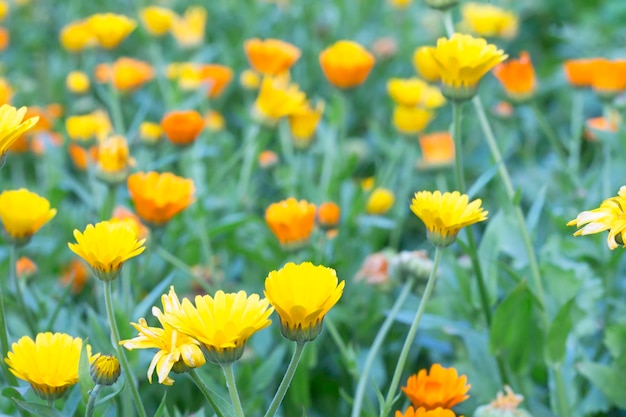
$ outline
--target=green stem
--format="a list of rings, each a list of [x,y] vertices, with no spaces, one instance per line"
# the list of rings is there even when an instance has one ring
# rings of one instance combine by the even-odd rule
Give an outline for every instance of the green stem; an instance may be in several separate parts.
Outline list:
[[[322,164],[320,182],[320,196],[323,200],[327,200],[329,196],[329,188],[333,172],[336,149],[336,145],[338,142],[337,138],[339,131],[337,130],[334,134],[332,133],[324,135],[324,154]]]
[[[303,168],[298,166],[295,155],[293,143],[292,141],[288,123],[285,119],[279,122],[278,131],[279,141],[283,155],[287,162],[290,168],[291,174],[288,176],[287,194],[289,196],[297,197],[298,176],[299,171]]]
[[[297,342],[291,359],[285,374],[273,399],[264,417],[273,417],[281,403],[289,387],[297,368],[305,348],[306,344],[305,342]]]
[[[118,358],[120,362],[122,370],[124,374],[139,416],[142,417],[147,417],[137,386],[133,372],[128,362],[124,349],[120,344],[120,335],[114,314],[111,290],[111,281],[104,281],[105,304],[108,320],[111,328],[111,332],[113,339],[114,348],[116,349]]]
[[[466,187],[465,184],[463,164],[463,158],[461,134],[461,109],[462,103],[453,100],[452,105],[453,114],[452,127],[452,134],[455,150],[455,171],[457,187],[460,192],[465,192]]]
[[[437,247],[436,250],[432,269],[429,276],[427,284],[419,304],[417,311],[406,338],[393,374],[389,390],[385,399],[385,402],[381,408],[381,412],[380,417],[387,417],[392,407],[400,379],[402,373],[407,360],[409,351],[414,341],[422,317],[433,290],[436,279],[437,270],[443,254],[443,248]]]
[[[553,373],[557,400],[554,406],[554,411],[556,415],[561,416],[571,416],[570,412],[566,394],[565,385],[563,378],[562,369],[560,365],[553,368]]]
[[[414,279],[408,279],[391,309],[387,315],[374,340],[367,355],[362,373],[359,378],[358,384],[356,389],[351,417],[361,417],[361,411],[366,390],[369,385],[368,378],[377,355],[391,326],[395,320],[400,309],[411,292],[414,283]]]
[[[560,160],[564,163],[567,159],[567,155],[565,150],[562,144],[558,138],[556,134],[548,122],[543,114],[538,107],[536,101],[533,100],[530,104],[530,106],[540,127],[545,135],[551,143],[551,144],[557,153]]]
[[[228,389],[234,409],[236,417],[245,417],[240,398],[238,392],[233,370],[233,362],[221,365],[225,376]]]
[[[100,216],[100,220],[106,220],[111,218],[114,208],[116,200],[116,191],[117,185],[106,184],[105,197],[101,209]]]
[[[21,314],[24,318],[32,336],[36,335],[37,331],[35,323],[32,318],[30,310],[27,309],[19,280],[17,276],[17,245],[11,243],[9,248],[10,254],[9,260],[10,262],[10,279],[14,284],[16,293],[16,297]]]
[[[0,346],[2,350],[2,358],[6,358],[9,350],[8,335],[4,305],[4,293],[3,286],[0,286]],[[3,359],[2,363],[2,367],[7,381],[11,386],[19,386],[16,377],[9,370],[7,364]],[[12,271],[14,267],[10,267]]]
[[[98,384],[96,384],[89,394],[89,397],[85,413],[85,417],[92,417],[94,412],[97,399],[98,396],[103,387],[102,385]]]
[[[410,194],[412,184],[415,178],[412,174],[415,166],[417,150],[415,143],[408,143],[407,146],[396,146],[400,149],[404,149],[403,154],[399,158],[393,160],[398,161],[404,159],[404,165],[401,170],[395,169],[397,172],[399,184],[397,196],[404,198]],[[398,221],[396,225],[390,234],[389,245],[392,249],[398,250],[401,242],[402,232],[406,230],[402,221]],[[405,204],[406,205],[401,205],[399,218],[403,219],[407,217],[405,213],[409,210],[409,206]]]
[[[573,174],[577,177],[579,168],[581,144],[582,138],[584,97],[582,91],[575,91],[572,104],[571,123],[570,153],[569,158],[569,166]]]
[[[453,19],[452,12],[452,8],[449,8],[442,12],[443,16],[443,21],[446,32],[449,38],[455,32]]]
[[[249,201],[248,195],[248,190],[257,151],[257,143],[256,139],[259,134],[260,130],[259,124],[252,124],[244,141],[244,153],[239,180],[238,189],[239,201],[243,203]]]
[[[189,375],[211,406],[218,417],[225,417],[215,402],[212,397],[212,393],[206,384],[200,377],[196,369],[193,368],[188,371]]]
[[[126,133],[123,117],[119,95],[119,91],[115,87],[111,80],[109,83],[109,105],[113,121],[113,125],[116,133],[122,135]]]

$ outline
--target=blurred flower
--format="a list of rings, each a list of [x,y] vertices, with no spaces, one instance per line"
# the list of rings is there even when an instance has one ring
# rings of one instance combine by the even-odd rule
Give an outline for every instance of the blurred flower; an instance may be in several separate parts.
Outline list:
[[[360,181],[360,185],[362,190],[367,192],[372,190],[374,186],[375,182],[375,181],[374,177],[368,177],[366,178],[365,178]]]
[[[4,28],[0,28],[0,51],[2,51],[6,50],[9,45],[10,41],[10,35],[8,30]]]
[[[422,153],[422,159],[418,162],[418,167],[425,169],[450,165],[454,163],[455,155],[454,141],[451,134],[447,131],[428,134],[418,136],[419,143]]]
[[[116,357],[111,355],[96,354],[91,362],[89,371],[92,381],[97,385],[109,386],[114,384],[118,379],[121,374],[121,369],[120,364]]]
[[[611,100],[626,88],[626,60],[616,60],[596,59],[592,66],[592,73],[591,86],[601,99]]]
[[[204,117],[204,121],[206,128],[213,132],[218,132],[224,129],[226,122],[222,114],[217,111],[213,110],[209,110]]]
[[[103,141],[112,131],[112,126],[108,116],[103,110],[97,110],[89,114],[81,115],[71,116],[66,119],[66,130],[68,135],[72,140],[87,144],[89,144],[95,140]]]
[[[421,407],[416,409],[411,406],[409,406],[405,412],[396,411],[395,417],[456,417],[455,412],[451,410],[439,407],[435,409],[428,409]]]
[[[584,87],[590,87],[592,82],[593,74],[593,70],[599,58],[592,58],[590,59],[580,59],[566,60],[563,65],[566,77],[570,85],[581,88]]]
[[[619,246],[625,246],[625,238],[626,224],[623,220],[626,216],[626,186],[622,186],[619,190],[618,195],[607,199],[602,202],[599,208],[582,212],[574,219],[568,222],[566,226],[575,226],[580,229],[574,233],[574,236],[582,236],[599,233],[608,230],[609,234],[607,240],[608,249],[614,250]]]
[[[304,200],[299,201],[292,197],[272,204],[266,209],[265,216],[266,223],[279,241],[283,248],[289,250],[297,250],[307,245],[314,226],[316,209],[315,205]]]
[[[256,90],[260,87],[261,83],[261,75],[255,71],[251,69],[246,69],[240,74],[239,81],[242,87],[248,90]]]
[[[15,141],[19,138],[27,131],[35,126],[39,120],[37,116],[26,118],[27,109],[25,106],[18,109],[7,104],[0,105],[0,158],[2,157]]]
[[[85,20],[80,20],[78,21],[74,21],[63,27],[60,33],[59,39],[64,49],[70,52],[80,52],[89,47],[96,45],[97,41],[87,21]]]
[[[74,237],[77,243],[67,243],[70,250],[75,253],[88,263],[96,277],[103,281],[111,281],[117,278],[125,261],[141,254],[145,249],[144,243],[145,239],[139,240],[134,230],[124,223],[103,221],[94,225],[90,223],[82,233],[78,230],[74,229]]]
[[[290,84],[283,79],[274,77],[265,77],[261,85],[257,98],[254,103],[252,112],[255,119],[265,124],[272,126],[276,124],[281,118],[289,116],[300,110],[306,103],[306,95],[300,91],[296,84]]]
[[[274,152],[270,150],[264,150],[259,154],[258,159],[259,166],[264,169],[270,168],[276,165],[279,161],[278,155]]]
[[[18,378],[28,382],[37,396],[47,401],[53,401],[61,397],[70,387],[78,382],[78,371],[83,339],[72,337],[63,333],[47,333],[37,333],[35,340],[27,336],[20,338],[17,343],[12,343],[12,351],[8,352],[6,361],[10,372]]]
[[[81,293],[83,289],[89,278],[89,271],[84,263],[77,259],[72,259],[63,271],[62,275],[60,279],[60,283],[65,286],[72,284],[71,292],[75,295]]]
[[[145,121],[140,124],[139,131],[139,137],[142,143],[149,144],[156,144],[161,138],[163,131],[160,124],[152,122]]]
[[[603,117],[595,117],[587,120],[585,124],[586,128],[584,133],[587,140],[594,141],[598,141],[598,133],[608,133],[613,134],[618,131],[618,122],[619,121]]]
[[[411,107],[416,106],[422,106],[428,108],[435,108],[443,106],[446,101],[440,90],[436,87],[432,87],[422,80],[415,77],[407,79],[393,78],[387,82],[387,90],[391,98],[398,104]]]
[[[398,47],[396,39],[392,37],[384,37],[375,40],[371,45],[371,49],[375,57],[379,59],[387,59],[392,57],[396,55]]]
[[[112,223],[119,222],[123,222],[131,228],[136,234],[139,239],[146,239],[149,234],[149,230],[146,226],[142,224],[140,218],[134,213],[128,209],[122,206],[117,206],[113,211],[112,217],[109,221]]]
[[[393,122],[394,126],[400,133],[408,135],[419,133],[427,127],[434,117],[434,112],[418,107],[412,107],[401,105],[396,105],[393,114]]]
[[[177,15],[171,10],[165,7],[153,6],[143,7],[139,12],[140,20],[149,33],[154,36],[163,36],[169,32]]]
[[[363,281],[368,284],[373,285],[383,285],[388,283],[390,278],[389,269],[389,255],[384,252],[378,252],[367,255],[360,268],[354,278],[355,282]]]
[[[30,258],[23,256],[18,259],[16,263],[16,269],[17,277],[23,279],[28,278],[36,273],[38,269],[36,264]]]
[[[533,417],[525,410],[517,408],[524,399],[522,395],[515,394],[509,386],[505,385],[503,390],[507,393],[497,392],[497,398],[490,403],[491,404],[481,406],[476,409],[474,416],[479,417]]]
[[[444,247],[451,245],[456,239],[458,232],[462,228],[487,219],[488,212],[481,207],[482,202],[479,198],[469,203],[469,197],[465,194],[460,194],[458,191],[441,193],[440,191],[431,192],[427,191],[420,191],[415,194],[410,207],[413,213],[423,221],[426,227],[428,238],[435,246]]]
[[[135,165],[135,160],[129,154],[128,142],[124,136],[116,135],[107,139],[99,144],[97,156],[97,167],[96,176],[105,182],[112,185],[116,185],[124,181],[128,175],[129,169]]]
[[[312,108],[309,102],[290,115],[289,116],[289,124],[293,141],[296,148],[303,149],[309,147],[311,143],[318,124],[324,112],[325,103],[321,100],[316,103],[316,108]]]
[[[233,73],[232,69],[226,66],[217,64],[208,64],[200,66],[200,74],[202,82],[208,84],[208,88],[207,93],[209,98],[216,98],[220,96],[233,79]]]
[[[388,3],[393,7],[397,9],[405,9],[407,8],[411,5],[413,0],[388,0]]]
[[[62,104],[58,103],[51,103],[46,106],[46,109],[52,119],[57,119],[64,115],[64,108]]]
[[[95,69],[95,77],[98,83],[111,83],[117,90],[125,92],[137,89],[154,78],[154,70],[149,63],[132,58],[126,57],[120,57],[113,64],[103,63],[97,65]]]
[[[433,261],[428,258],[428,253],[424,250],[417,251],[402,251],[394,255],[389,262],[389,274],[396,279],[402,282],[409,280],[423,281],[425,283],[432,271],[433,267]]]
[[[288,71],[301,56],[301,52],[299,48],[287,42],[276,39],[267,39],[263,40],[256,38],[244,41],[244,49],[250,66],[259,73],[267,75],[278,75]]]
[[[385,188],[380,187],[375,189],[370,195],[367,201],[366,208],[366,212],[369,214],[378,215],[382,215],[386,213],[390,210],[393,205],[395,201],[395,197],[394,193],[390,190]]]
[[[94,145],[88,149],[82,146],[72,143],[68,144],[68,152],[72,161],[74,165],[78,170],[85,171],[91,162],[97,160],[97,153],[98,147]]]
[[[440,80],[440,71],[437,63],[431,53],[432,47],[425,46],[415,49],[413,56],[413,64],[417,72],[426,80],[430,82],[435,82]]]
[[[9,190],[3,191],[0,195],[0,220],[8,237],[14,244],[19,245],[26,244],[36,232],[56,215],[57,210],[50,207],[49,201],[45,198],[24,188],[16,190]]]
[[[200,113],[194,110],[179,110],[166,113],[163,117],[160,124],[165,135],[172,144],[179,145],[188,145],[194,142],[204,128],[204,121]]]
[[[138,349],[158,349],[151,362],[147,372],[148,380],[152,384],[152,375],[156,369],[159,384],[172,385],[175,381],[169,377],[169,372],[184,373],[193,368],[198,368],[205,364],[206,360],[200,348],[199,342],[191,337],[181,333],[166,322],[164,316],[170,314],[176,315],[181,314],[181,305],[173,286],[170,286],[169,294],[163,294],[161,298],[163,311],[156,307],[152,307],[152,313],[158,320],[162,327],[148,327],[145,318],[140,318],[137,323],[130,323],[138,331],[139,335],[133,339],[125,340],[119,343],[129,350]]]
[[[111,13],[96,13],[87,18],[87,22],[89,29],[98,42],[100,46],[106,49],[112,49],[118,46],[123,40],[127,38],[137,25],[135,20],[131,19],[124,15]]]
[[[438,408],[450,408],[461,402],[465,401],[469,396],[467,393],[471,386],[467,384],[467,377],[464,375],[459,377],[456,369],[452,368],[444,368],[439,364],[436,363],[431,366],[430,371],[423,369],[408,378],[406,387],[402,387],[402,391],[406,394],[414,407],[423,407],[427,410],[434,410]]]
[[[445,10],[455,6],[459,3],[460,0],[425,0],[426,5],[432,8],[440,10]]]
[[[316,215],[318,224],[321,228],[326,230],[333,229],[337,227],[339,223],[341,214],[341,209],[336,203],[332,202],[323,202],[317,209]]]
[[[461,24],[464,27],[468,27],[471,32],[477,35],[487,37],[500,37],[508,39],[514,38],[517,34],[519,25],[518,18],[515,14],[491,4],[470,2],[464,4],[461,11],[463,20]]]
[[[497,117],[504,120],[509,119],[513,116],[515,110],[513,106],[509,102],[505,101],[500,101],[495,104],[491,110],[492,114]]]
[[[322,323],[325,316],[338,301],[342,295],[345,281],[339,283],[335,270],[324,266],[316,266],[309,262],[304,262],[300,264],[289,262],[280,270],[270,272],[265,281],[265,295],[280,317],[281,333],[287,339],[301,343],[314,340],[322,330]]]
[[[269,317],[274,309],[270,307],[268,299],[260,299],[258,294],[247,295],[244,290],[237,293],[225,293],[219,289],[213,297],[207,295],[195,297],[195,306],[185,297],[178,308],[164,314],[164,321],[178,331],[200,342],[203,347],[206,358],[215,363],[229,363],[233,362],[241,357],[246,342],[252,334],[270,325]]]
[[[520,55],[519,59],[509,59],[508,61],[498,64],[493,70],[493,74],[501,83],[510,99],[516,102],[523,102],[533,97],[536,89],[536,83],[535,72],[528,52],[522,51]]]
[[[353,41],[341,40],[324,50],[319,57],[319,61],[323,72],[329,82],[336,87],[341,88],[348,88],[355,87],[363,83],[367,78],[375,62],[375,57],[359,44]]]
[[[185,48],[195,47],[203,43],[204,39],[205,29],[207,17],[207,12],[205,8],[201,6],[191,6],[186,9],[184,16],[177,16],[174,20],[170,31],[180,47]]]
[[[7,1],[3,0],[1,1],[0,2],[0,21],[4,20],[7,16],[9,12],[9,4]]]
[[[66,77],[66,88],[71,92],[75,94],[84,94],[89,90],[90,86],[90,80],[87,74],[81,71],[71,71]]]
[[[193,180],[180,177],[168,172],[160,174],[156,172],[140,172],[129,175],[127,184],[130,196],[134,204],[136,212],[143,220],[151,225],[160,226],[168,222],[177,214],[181,212],[189,206],[194,200],[194,196],[195,188]]]

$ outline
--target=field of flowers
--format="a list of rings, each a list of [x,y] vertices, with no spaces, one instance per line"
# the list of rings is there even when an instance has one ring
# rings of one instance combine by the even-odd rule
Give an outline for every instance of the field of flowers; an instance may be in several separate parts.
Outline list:
[[[415,417],[541,417],[626,416],[626,288],[622,253],[626,240],[626,142],[621,118],[626,104],[626,3],[622,0],[366,0],[86,1],[0,0],[0,270],[5,279],[0,287],[0,416]]]

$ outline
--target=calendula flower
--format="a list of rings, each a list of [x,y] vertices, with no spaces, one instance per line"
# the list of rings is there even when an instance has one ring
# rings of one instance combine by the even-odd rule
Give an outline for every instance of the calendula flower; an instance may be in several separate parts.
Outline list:
[[[102,221],[94,225],[89,223],[84,231],[74,230],[75,243],[68,243],[69,248],[89,264],[94,275],[102,281],[111,281],[117,278],[125,261],[141,254],[145,249],[145,239],[138,240],[136,233],[132,228],[123,223],[117,222]]]
[[[626,89],[626,60],[616,60],[596,59],[592,65],[592,72],[591,87],[601,99],[607,100],[611,100]]]
[[[111,355],[96,354],[90,365],[90,370],[89,372],[93,382],[97,385],[109,386],[114,384],[118,379],[121,374],[121,369],[120,364],[116,357]]]
[[[368,214],[379,215],[383,215],[389,211],[393,205],[395,201],[395,197],[394,193],[390,190],[385,188],[380,187],[375,189],[370,195],[367,201],[366,206],[366,211]]]
[[[392,37],[383,37],[375,40],[371,45],[371,49],[374,55],[378,59],[389,59],[396,55],[398,47],[396,39]]]
[[[184,16],[177,16],[174,20],[170,31],[180,47],[189,48],[200,45],[204,40],[204,36],[207,17],[207,12],[205,8],[201,6],[192,6],[186,9]]]
[[[132,58],[126,57],[120,57],[112,64],[103,63],[96,66],[95,71],[95,78],[100,83],[110,83],[118,90],[124,92],[135,90],[139,88],[154,78],[154,69],[149,63]]]
[[[586,128],[584,134],[585,139],[592,141],[596,141],[604,134],[615,134],[618,130],[618,125],[622,121],[618,118],[596,117],[594,118],[586,119],[585,126]]]
[[[212,132],[217,132],[221,131],[225,128],[226,122],[224,116],[220,113],[214,110],[209,110],[204,116],[203,120],[206,128]]]
[[[38,268],[34,261],[27,257],[23,256],[18,259],[15,266],[17,275],[18,278],[23,279],[27,278],[33,275],[37,272]]]
[[[292,250],[300,249],[308,243],[311,234],[314,226],[316,209],[315,205],[304,200],[299,201],[292,197],[287,199],[270,205],[265,212],[265,220],[271,230],[285,249]]]
[[[496,399],[489,404],[478,407],[475,413],[475,417],[488,417],[493,416],[497,417],[500,416],[504,417],[510,415],[517,417],[533,417],[525,410],[517,408],[523,402],[524,398],[522,395],[516,394],[513,391],[509,386],[505,385],[504,388],[505,393],[498,391]]]
[[[136,28],[137,24],[135,20],[131,19],[124,15],[111,13],[98,13],[87,18],[87,22],[89,29],[97,41],[100,46],[106,49],[112,49],[116,47],[129,36],[132,31]]]
[[[440,191],[431,192],[427,191],[420,191],[415,194],[410,207],[413,213],[423,221],[426,227],[429,240],[435,245],[440,247],[444,247],[448,246],[454,242],[460,229],[475,223],[487,220],[488,212],[481,207],[482,202],[479,198],[469,203],[469,197],[465,194],[461,194],[457,191],[441,193]]]
[[[83,94],[89,91],[90,85],[90,80],[87,74],[81,71],[71,71],[66,77],[66,88],[71,92],[75,94]]]
[[[188,145],[194,142],[204,128],[204,121],[200,113],[194,110],[181,110],[179,111],[171,111],[165,114],[161,121],[161,127],[166,137],[175,145]]]
[[[208,85],[207,94],[209,98],[216,98],[220,96],[232,80],[234,75],[232,69],[226,66],[217,64],[205,64],[200,67],[200,75],[202,82]]]
[[[69,23],[61,30],[59,38],[63,48],[69,52],[80,52],[89,47],[96,45],[97,41],[87,21],[88,20],[80,20]]]
[[[142,143],[149,145],[153,145],[158,143],[163,133],[163,131],[160,124],[158,123],[144,121],[140,124],[139,131],[139,137]]]
[[[342,40],[337,42],[322,52],[319,57],[319,61],[323,72],[329,82],[333,85],[339,88],[351,88],[362,84],[367,78],[375,63],[375,57],[358,43],[346,40]]]
[[[0,51],[2,51],[6,50],[9,45],[10,41],[10,35],[8,30],[4,28],[0,28]]]
[[[450,165],[454,163],[455,155],[454,141],[450,133],[446,131],[418,136],[418,140],[422,153],[422,159],[418,162],[418,167],[423,169],[432,168]]]
[[[11,373],[17,377],[29,383],[36,394],[41,398],[48,401],[60,398],[70,387],[78,382],[78,369],[82,346],[82,339],[73,337],[63,333],[47,333],[38,333],[34,341],[28,336],[21,337],[17,343],[12,343],[12,349],[5,359]]]
[[[311,143],[318,124],[323,114],[325,105],[324,101],[318,101],[314,109],[308,102],[303,106],[289,116],[289,124],[294,144],[296,148],[303,149],[309,147]]]
[[[434,117],[434,113],[426,109],[418,107],[412,107],[401,105],[396,105],[393,114],[393,122],[394,126],[400,133],[408,135],[419,133],[425,129]]]
[[[424,81],[415,77],[406,79],[394,78],[390,79],[387,83],[387,89],[388,93],[395,103],[403,106],[410,107],[422,106],[430,109],[440,107],[445,104],[446,100],[438,88],[430,86]]]
[[[622,186],[619,190],[618,195],[607,199],[602,202],[599,208],[582,212],[574,219],[568,222],[566,226],[575,226],[581,228],[574,233],[574,236],[583,236],[603,232],[607,230],[609,231],[607,242],[609,249],[613,250],[619,246],[624,246],[625,239],[626,223],[622,220],[625,216],[626,200],[626,186]]]
[[[112,126],[108,116],[103,110],[97,110],[88,114],[71,116],[66,119],[65,127],[68,135],[72,140],[86,145],[90,145],[96,140],[103,141],[112,131]]]
[[[21,245],[27,243],[36,232],[56,215],[57,210],[50,207],[50,203],[46,198],[42,197],[37,194],[26,189],[22,188],[17,190],[9,190],[5,191],[0,194],[0,218],[7,236],[14,244]]]
[[[248,90],[258,90],[261,84],[261,75],[255,71],[251,69],[245,69],[240,75],[239,79],[240,85],[244,88]]]
[[[414,407],[422,407],[428,410],[434,410],[438,408],[450,408],[463,401],[469,398],[468,392],[471,386],[467,382],[467,376],[459,376],[455,368],[444,368],[439,364],[433,364],[429,371],[423,369],[408,378],[406,387],[402,387],[402,391],[406,394]]]
[[[435,409],[430,410],[422,407],[416,409],[411,406],[403,413],[397,410],[394,417],[456,417],[455,412],[451,410],[439,407]]]
[[[440,80],[440,71],[437,63],[431,53],[431,47],[425,46],[416,48],[413,55],[413,65],[421,77],[430,82],[435,82]]]
[[[195,188],[193,180],[179,177],[171,173],[143,172],[140,172],[129,175],[127,183],[129,192],[137,213],[145,222],[155,226],[161,226],[168,222],[177,214],[181,212],[189,206],[194,200],[194,196]]]
[[[22,107],[18,109],[8,104],[4,104],[0,106],[0,158],[4,155],[12,144],[27,131],[35,126],[39,122],[39,117],[36,116],[25,119],[27,111],[27,107]]]
[[[565,74],[569,84],[575,87],[582,88],[591,86],[593,75],[593,70],[599,58],[593,58],[589,59],[580,59],[566,60],[563,65]]]
[[[267,39],[263,40],[256,38],[247,40],[244,44],[244,48],[248,61],[253,69],[261,74],[270,75],[278,75],[287,72],[301,56],[301,52],[299,48],[287,42],[276,39]]]
[[[317,210],[316,216],[318,225],[323,229],[333,229],[337,227],[339,223],[341,214],[341,209],[336,203],[332,202],[325,202],[320,204]]]
[[[258,96],[253,106],[252,114],[259,121],[270,126],[275,125],[281,118],[289,116],[299,111],[302,107],[306,105],[306,95],[298,89],[300,88],[295,84],[291,84],[283,79],[275,77],[265,77],[260,88]]]
[[[178,331],[200,342],[207,359],[215,363],[229,363],[233,362],[241,357],[246,342],[252,334],[270,325],[269,317],[274,309],[270,307],[268,299],[260,299],[258,294],[247,295],[244,290],[237,293],[225,293],[221,290],[216,292],[214,297],[207,295],[195,297],[195,306],[189,299],[184,298],[179,308],[165,314],[164,321]]]
[[[463,20],[462,26],[467,27],[473,33],[480,36],[489,37],[500,37],[510,39],[516,36],[519,24],[517,16],[513,13],[491,4],[470,2],[464,4],[461,11]]]
[[[128,143],[125,137],[120,135],[116,135],[107,139],[99,144],[97,156],[97,170],[96,174],[98,178],[109,184],[114,185],[121,183],[126,179],[129,169],[136,164],[134,158],[130,157]]]
[[[167,34],[170,30],[177,15],[171,10],[165,7],[153,6],[149,6],[141,9],[139,12],[140,19],[143,25],[150,34],[158,37]]]
[[[59,281],[62,286],[72,285],[71,292],[74,294],[79,294],[82,290],[89,279],[89,271],[83,262],[77,259],[73,259],[64,269]]]
[[[163,311],[156,307],[152,307],[152,312],[162,327],[149,327],[145,319],[141,318],[135,323],[130,323],[139,333],[137,337],[119,342],[127,349],[158,349],[150,364],[147,372],[148,380],[152,384],[152,375],[156,369],[159,384],[172,385],[175,381],[169,377],[169,372],[184,373],[191,369],[200,367],[205,364],[206,360],[201,350],[199,342],[191,337],[181,333],[166,322],[163,316],[171,314],[176,315],[181,313],[181,304],[172,285],[168,293],[161,296]]]
[[[511,59],[496,66],[493,70],[493,74],[501,83],[510,99],[518,103],[526,101],[534,96],[536,88],[536,83],[535,72],[528,52],[522,51],[520,55],[519,59]]]

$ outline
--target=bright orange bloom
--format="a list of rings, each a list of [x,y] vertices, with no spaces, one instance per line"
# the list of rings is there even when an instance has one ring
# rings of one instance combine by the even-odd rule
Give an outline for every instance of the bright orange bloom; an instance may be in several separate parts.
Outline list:
[[[194,196],[195,188],[193,180],[179,177],[171,173],[143,172],[139,172],[130,175],[127,182],[129,193],[135,207],[136,213],[146,222],[158,226],[163,225],[169,221],[177,214],[181,212],[189,206],[194,200]]]
[[[0,28],[0,51],[4,51],[9,45],[10,40],[10,36],[8,30],[4,28]]]
[[[455,158],[455,152],[454,143],[451,133],[444,131],[419,136],[418,140],[422,151],[422,158],[419,163],[418,166],[422,168],[426,168],[449,165],[453,163]]]
[[[265,220],[271,230],[285,249],[292,250],[299,249],[307,244],[314,226],[316,209],[315,205],[303,200],[299,201],[292,197],[287,199],[270,205],[265,212]]]
[[[154,78],[154,70],[149,63],[132,58],[126,57],[121,57],[114,62],[113,65],[103,63],[96,66],[94,73],[96,80],[101,83],[106,83],[111,82],[117,90],[126,91],[135,90]]]
[[[20,257],[16,263],[16,270],[18,278],[26,278],[36,273],[38,269],[37,265],[28,257]]]
[[[253,69],[260,73],[268,75],[279,75],[289,70],[300,57],[301,53],[300,49],[293,45],[284,41],[276,39],[267,39],[263,41],[257,38],[245,41],[244,48],[248,61]]]
[[[623,91],[626,87],[626,60],[615,60],[597,59],[592,66],[592,74],[591,85],[594,91],[600,96],[606,98],[612,98]]]
[[[98,147],[94,145],[87,150],[83,147],[79,145],[75,144],[69,144],[68,149],[69,154],[72,161],[75,167],[81,171],[85,171],[91,162],[95,161],[97,159],[97,155]]]
[[[317,220],[320,227],[324,229],[328,229],[335,228],[339,224],[341,211],[339,206],[333,202],[324,202],[318,207],[317,212]]]
[[[566,60],[564,63],[564,70],[569,83],[573,86],[578,87],[590,87],[591,85],[593,74],[593,69],[598,58],[592,58],[590,59],[582,59]]]
[[[467,377],[463,375],[459,377],[455,368],[444,368],[439,364],[433,364],[430,369],[430,372],[424,369],[420,370],[418,374],[410,376],[407,382],[407,386],[401,388],[415,407],[423,407],[430,411],[440,407],[445,408],[450,408],[463,401],[469,398],[468,392],[471,386],[467,384]]]
[[[139,217],[135,213],[128,209],[122,206],[118,206],[113,210],[112,218],[108,221],[112,223],[117,222],[125,222],[136,232],[138,239],[146,239],[149,233],[149,229],[144,225],[142,223]]]
[[[194,142],[204,128],[204,121],[200,113],[194,110],[183,110],[179,111],[172,111],[165,114],[161,121],[161,126],[166,136],[173,144],[180,145],[188,145]]]
[[[89,279],[91,273],[85,263],[78,259],[73,259],[64,269],[59,281],[61,285],[66,286],[71,284],[72,288],[71,290],[73,294],[79,294],[82,290]]]
[[[363,83],[367,78],[375,62],[375,57],[359,44],[352,41],[343,40],[337,42],[333,45],[322,52],[318,58],[324,74],[330,83],[339,88],[348,88],[355,87]]]
[[[440,407],[432,410],[428,410],[422,407],[415,409],[410,406],[404,413],[396,411],[395,417],[457,417],[454,411],[448,409],[440,408]]]
[[[221,95],[233,78],[233,73],[232,69],[226,66],[217,64],[206,64],[201,67],[200,70],[201,79],[209,84],[208,92],[207,93],[209,98],[215,98]]]
[[[493,74],[501,83],[509,97],[517,101],[523,101],[533,96],[536,88],[536,83],[535,72],[528,52],[522,51],[520,55],[519,59],[511,59],[496,66],[493,70]]]

